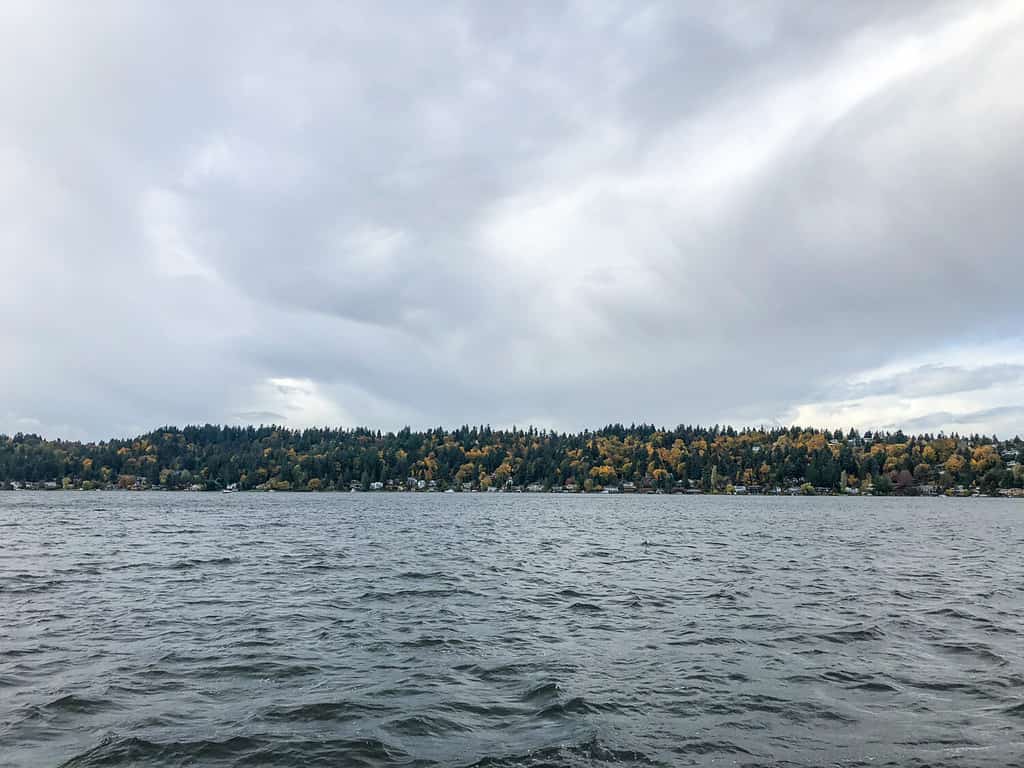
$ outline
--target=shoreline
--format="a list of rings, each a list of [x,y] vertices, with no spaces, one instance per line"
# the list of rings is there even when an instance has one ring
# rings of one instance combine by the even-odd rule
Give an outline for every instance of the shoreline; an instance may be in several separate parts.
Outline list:
[[[7,494],[36,493],[194,494],[247,495],[285,494],[290,495],[349,495],[353,494],[418,496],[455,494],[496,496],[501,495],[555,495],[597,497],[631,497],[644,496],[755,498],[840,498],[925,499],[929,498],[970,499],[1024,499],[1024,489],[1003,489],[997,494],[984,494],[976,491],[948,493],[855,493],[823,492],[807,493],[786,491],[763,493],[740,493],[691,491],[666,493],[662,491],[613,491],[605,490],[587,491],[535,490],[504,490],[494,491],[445,489],[414,490],[380,489],[363,490],[327,489],[316,490],[298,489],[250,489],[226,491],[218,488],[202,489],[130,488],[39,488],[22,487],[18,488],[0,488],[0,498]]]

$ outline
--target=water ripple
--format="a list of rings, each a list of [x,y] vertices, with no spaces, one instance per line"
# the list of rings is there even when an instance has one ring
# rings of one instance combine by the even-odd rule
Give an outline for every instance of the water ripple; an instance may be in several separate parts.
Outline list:
[[[958,500],[346,494],[203,495],[53,492],[0,495],[0,766],[438,766],[483,767],[731,765],[996,766],[1020,764],[1024,718],[1024,505],[1008,501]]]

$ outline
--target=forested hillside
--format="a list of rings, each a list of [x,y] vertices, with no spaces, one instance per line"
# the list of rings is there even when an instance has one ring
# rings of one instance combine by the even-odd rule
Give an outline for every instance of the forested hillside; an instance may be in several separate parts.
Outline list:
[[[878,434],[796,428],[764,430],[682,426],[669,430],[646,425],[626,427],[619,425],[573,434],[527,429],[498,430],[483,426],[386,433],[365,429],[289,429],[277,426],[231,427],[209,425],[181,428],[166,427],[133,439],[93,443],[51,441],[32,435],[0,436],[0,483],[7,487],[125,488],[279,490],[448,490],[526,489],[723,492],[738,487],[754,492],[797,487],[881,493],[934,493],[959,488],[991,493],[1024,486],[1024,441],[1000,441],[982,436]]]

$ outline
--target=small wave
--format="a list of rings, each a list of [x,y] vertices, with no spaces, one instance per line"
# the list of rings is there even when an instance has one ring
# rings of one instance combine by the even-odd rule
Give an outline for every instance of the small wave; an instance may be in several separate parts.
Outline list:
[[[916,680],[908,678],[897,678],[898,682],[908,687],[924,690],[942,692],[944,693],[956,691],[968,694],[983,694],[984,692],[977,686],[971,683],[965,683],[941,680],[936,681],[930,680]]]
[[[989,647],[982,643],[942,643],[935,646],[944,652],[956,655],[961,655],[972,656],[982,661],[1000,666],[1004,666],[1008,664],[1008,660],[994,651]]]
[[[233,663],[207,667],[193,670],[189,673],[196,677],[209,679],[228,678],[233,676],[276,680],[318,675],[321,671],[320,667],[314,665],[286,664],[274,662],[257,662],[246,664]]]
[[[0,650],[0,657],[17,658],[17,657],[37,655],[48,652],[53,649],[48,647],[37,646],[30,648],[16,648]]]
[[[9,578],[6,583],[0,583],[0,593],[5,592],[12,594],[28,594],[45,592],[59,588],[66,583],[62,580],[53,578],[48,575],[21,573]]]
[[[893,685],[879,681],[869,681],[871,682],[860,683],[850,687],[851,689],[868,691],[871,692],[898,692],[901,690]]]
[[[440,588],[436,589],[415,589],[397,590],[392,592],[378,591],[369,591],[360,595],[361,600],[376,600],[387,601],[398,599],[429,597],[453,597],[458,595],[479,596],[479,594],[470,590],[455,588]]]
[[[522,708],[505,705],[500,705],[485,701],[476,702],[472,701],[453,700],[443,702],[435,708],[447,712],[467,714],[478,717],[498,717],[505,718],[523,714],[526,710]]]
[[[595,737],[589,741],[579,744],[546,747],[525,753],[506,756],[485,756],[467,768],[572,768],[604,764],[629,765],[656,765],[660,764],[643,753],[632,749],[607,746]]]
[[[106,700],[90,699],[72,694],[68,694],[39,705],[28,705],[20,709],[18,713],[23,720],[28,721],[39,719],[50,720],[64,716],[76,716],[93,714],[109,709],[118,708],[112,700]]]
[[[422,636],[411,640],[402,642],[400,647],[411,648],[452,647],[458,647],[466,645],[466,642],[457,638],[449,638],[426,636]]]
[[[276,739],[272,741],[265,738],[238,736],[221,741],[205,740],[182,742],[155,742],[136,737],[124,738],[109,735],[97,746],[64,762],[60,768],[97,768],[105,766],[222,764],[243,765],[329,765],[373,766],[385,764],[426,765],[423,761],[413,762],[404,751],[376,739]]]
[[[687,637],[676,640],[667,641],[666,645],[677,646],[691,646],[710,645],[715,646],[720,645],[745,644],[745,641],[739,638],[727,636],[701,636],[697,636]]]
[[[421,571],[406,571],[398,574],[398,578],[413,580],[420,580],[441,579],[446,578],[450,575],[441,571],[419,572]]]
[[[724,600],[734,602],[741,598],[750,597],[750,593],[744,590],[719,590],[703,596],[705,600]]]
[[[996,678],[988,680],[987,683],[996,686],[1008,689],[1015,689],[1024,688],[1024,675],[1011,673],[1008,673]]]
[[[135,562],[131,563],[125,563],[109,566],[108,570],[112,572],[142,568],[148,568],[152,567],[152,564],[147,562]]]
[[[188,742],[175,742],[159,743],[136,737],[121,738],[114,735],[108,735],[95,747],[68,760],[62,764],[62,768],[90,768],[101,766],[143,764],[165,761],[191,762],[198,759],[213,760],[229,758],[256,751],[266,743],[260,740],[243,737],[235,737],[222,741],[203,740]]]
[[[39,709],[50,712],[67,712],[85,714],[102,710],[113,706],[113,702],[90,699],[72,694],[67,694],[42,705]]]
[[[941,608],[930,610],[924,612],[925,615],[934,616],[949,617],[965,619],[973,619],[974,616],[964,611],[954,608],[944,607]]]
[[[304,565],[298,569],[302,571],[316,571],[321,572],[335,570],[337,566],[321,562],[317,562]]]
[[[749,755],[753,754],[748,750],[738,745],[731,742],[716,742],[704,740],[699,740],[680,745],[672,750],[674,753],[682,755],[702,755],[727,754],[734,755],[738,754]]]
[[[318,702],[285,707],[274,707],[263,714],[267,719],[297,722],[310,721],[326,721],[343,722],[360,719],[372,715],[387,714],[393,712],[393,708],[377,704],[342,701],[336,702]]]
[[[550,682],[535,687],[526,692],[522,698],[526,701],[536,701],[539,699],[545,699],[557,696],[561,689],[557,683]]]
[[[805,723],[822,720],[845,723],[853,723],[854,719],[834,709],[822,705],[818,702],[796,701],[763,694],[748,694],[710,703],[704,706],[704,711],[708,713],[733,716],[738,715],[748,716],[752,712],[764,712],[778,715],[794,722]]]
[[[183,570],[210,565],[228,565],[237,562],[235,558],[225,556],[223,557],[207,559],[192,558],[180,560],[173,563],[169,568],[173,570]]]
[[[181,534],[188,535],[193,535],[203,533],[204,531],[200,529],[189,528],[167,527],[169,528],[159,528],[154,530],[153,533],[160,535],[177,535]]]
[[[427,737],[437,737],[468,730],[466,726],[453,720],[438,716],[416,715],[396,720],[388,724],[389,729],[404,736]]]
[[[560,674],[571,674],[577,670],[573,665],[560,662],[547,661],[541,662],[523,661],[487,665],[475,663],[462,664],[452,667],[455,671],[467,673],[483,681],[490,682],[518,682],[531,676],[535,678],[542,673],[554,676]]]
[[[577,696],[562,702],[549,705],[537,713],[538,717],[546,719],[572,717],[570,716],[604,713],[620,713],[624,710],[619,705],[605,702],[595,702],[588,700],[583,697]]]
[[[817,638],[827,642],[840,644],[852,642],[879,640],[885,638],[885,632],[880,628],[876,626],[869,626],[871,627],[842,629],[816,635]]]
[[[834,669],[821,673],[820,678],[827,681],[832,682],[851,684],[861,684],[869,682],[873,679],[873,675],[869,673],[862,673],[854,672],[843,669]]]

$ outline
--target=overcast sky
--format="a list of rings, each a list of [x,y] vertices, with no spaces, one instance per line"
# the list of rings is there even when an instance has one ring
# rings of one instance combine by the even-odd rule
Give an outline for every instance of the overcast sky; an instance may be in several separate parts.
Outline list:
[[[62,2],[6,0],[0,11],[0,429],[76,439],[131,435],[162,425],[200,422],[365,425],[387,429],[468,423],[577,429],[615,422],[774,424],[1024,434],[1024,0],[677,2],[350,2],[346,3]]]

